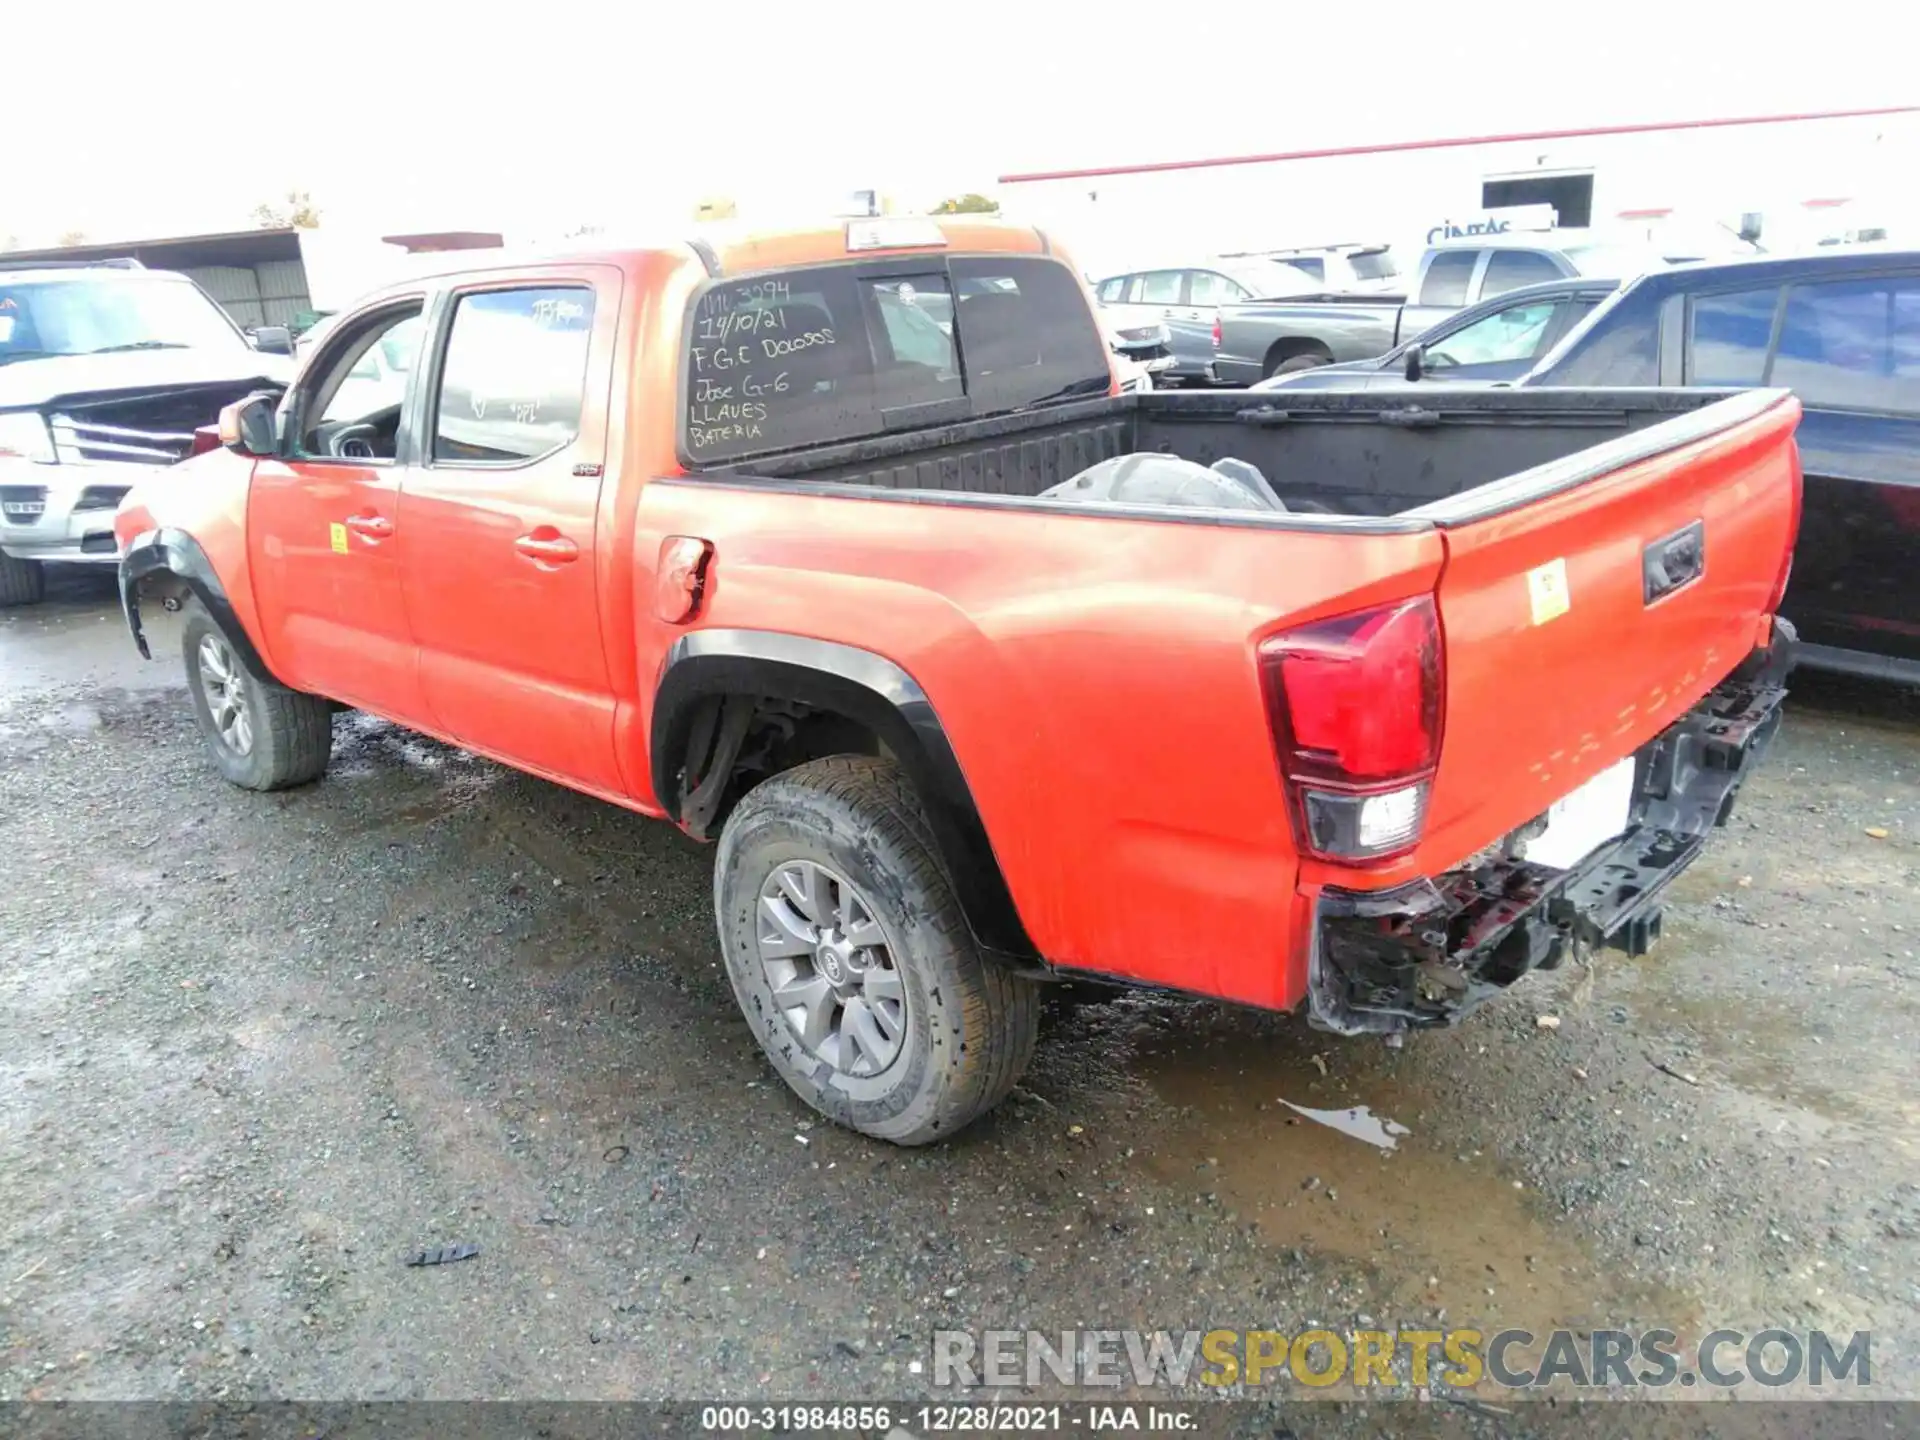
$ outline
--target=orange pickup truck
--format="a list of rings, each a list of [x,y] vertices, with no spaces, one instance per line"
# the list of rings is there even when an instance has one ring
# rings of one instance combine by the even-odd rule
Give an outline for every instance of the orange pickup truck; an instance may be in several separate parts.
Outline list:
[[[1794,637],[1774,618],[1799,517],[1798,404],[1780,391],[1121,392],[1075,266],[1039,231],[970,222],[887,221],[471,267],[394,286],[339,317],[286,390],[229,406],[219,447],[138,485],[118,512],[123,606],[139,646],[143,606],[183,609],[187,681],[215,765],[235,784],[263,791],[321,777],[335,711],[355,707],[713,839],[719,944],[743,1013],[775,1069],[810,1104],[845,1126],[907,1145],[943,1138],[1002,1099],[1031,1055],[1043,983],[1092,976],[1288,1010],[1344,1035],[1442,1026],[1579,944],[1647,945],[1666,884],[1696,855],[1777,726]]]

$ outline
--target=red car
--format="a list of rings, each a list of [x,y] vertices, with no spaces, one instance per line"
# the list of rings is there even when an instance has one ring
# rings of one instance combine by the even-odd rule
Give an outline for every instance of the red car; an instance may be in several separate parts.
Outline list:
[[[1030,1056],[1045,981],[1091,975],[1308,1013],[1343,1034],[1445,1025],[1578,939],[1647,944],[1665,884],[1695,856],[1776,725],[1792,636],[1772,621],[1797,520],[1796,403],[1781,392],[1685,392],[1119,393],[1084,284],[1043,233],[986,223],[877,220],[738,240],[473,267],[392,287],[338,318],[284,395],[255,397],[223,416],[225,446],[139,486],[117,515],[130,626],[155,599],[186,607],[185,666],[214,764],[234,783],[263,791],[321,777],[334,710],[353,706],[714,839],[720,945],[743,1011],[773,1065],[806,1101],[843,1124],[903,1144],[945,1137],[1002,1099]],[[404,390],[364,414],[348,381],[370,348],[405,333]]]

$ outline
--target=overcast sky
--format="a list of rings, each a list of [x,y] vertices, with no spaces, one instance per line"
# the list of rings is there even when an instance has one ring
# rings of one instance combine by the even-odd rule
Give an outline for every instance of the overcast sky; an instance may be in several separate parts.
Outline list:
[[[0,237],[47,245],[69,230],[99,241],[246,227],[253,205],[297,187],[311,192],[327,224],[371,230],[490,228],[538,235],[581,224],[679,220],[701,196],[822,204],[852,188],[879,188],[914,206],[962,189],[989,189],[999,173],[1510,130],[1900,104],[1920,99],[1909,42],[1888,30],[1900,6],[1832,0],[1775,22],[1765,6],[1688,8],[1639,0],[1434,3],[1187,3],[1161,6],[994,0],[910,8],[905,4],[585,4],[578,0],[426,6],[407,0],[104,7],[37,0],[10,7],[4,87],[8,116]]]

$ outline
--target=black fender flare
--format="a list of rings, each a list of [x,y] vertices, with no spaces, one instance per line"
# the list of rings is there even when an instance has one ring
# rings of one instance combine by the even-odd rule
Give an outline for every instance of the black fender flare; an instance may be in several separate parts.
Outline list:
[[[123,612],[135,645],[144,659],[153,659],[141,624],[139,586],[148,576],[165,571],[175,576],[191,591],[220,626],[248,671],[258,680],[278,683],[238,618],[223,585],[202,547],[183,529],[164,527],[142,533],[129,544],[119,563],[119,587]]]
[[[1039,958],[1014,903],[954,749],[927,694],[905,670],[880,655],[856,647],[778,632],[715,628],[685,634],[669,649],[655,694],[650,737],[650,770],[656,797],[669,815],[678,815],[682,798],[682,764],[700,701],[724,695],[755,695],[800,702],[846,715],[869,728],[906,770],[925,806],[944,865],[977,942],[984,949],[1027,962]]]

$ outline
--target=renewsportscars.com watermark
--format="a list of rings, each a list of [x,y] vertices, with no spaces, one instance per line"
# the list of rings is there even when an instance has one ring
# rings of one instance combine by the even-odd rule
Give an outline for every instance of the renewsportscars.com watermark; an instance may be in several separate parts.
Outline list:
[[[1322,1387],[1346,1383],[1356,1387],[1436,1384],[1464,1390],[1488,1383],[1516,1390],[1568,1384],[1578,1388],[1777,1387],[1792,1385],[1865,1387],[1872,1383],[1871,1332],[1857,1331],[1843,1338],[1820,1331],[1716,1329],[1689,1349],[1673,1330],[1556,1330],[1540,1336],[1526,1330],[1357,1330],[1341,1333],[1319,1327],[1291,1334],[1272,1330],[1150,1331],[1112,1330],[933,1332],[934,1387],[1034,1387],[1043,1385],[1155,1388],[1258,1386],[1287,1382]]]

